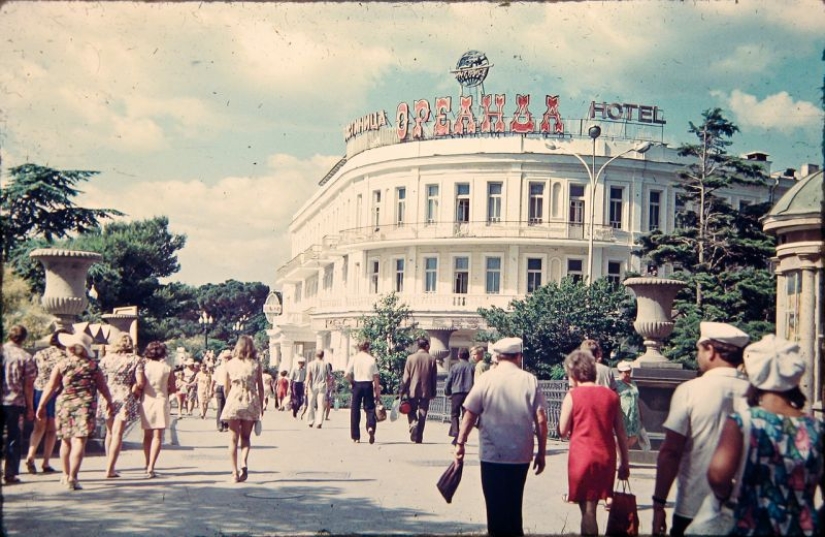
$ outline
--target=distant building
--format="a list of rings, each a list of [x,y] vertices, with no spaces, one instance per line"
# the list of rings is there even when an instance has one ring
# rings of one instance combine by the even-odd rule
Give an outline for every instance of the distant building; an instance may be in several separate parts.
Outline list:
[[[476,309],[493,306],[506,307],[512,299],[521,299],[546,282],[587,276],[591,247],[593,280],[605,276],[620,281],[627,271],[648,272],[648,264],[631,253],[638,237],[655,229],[673,230],[680,180],[677,173],[689,162],[658,141],[662,139],[664,122],[658,107],[621,103],[592,103],[586,120],[562,120],[557,95],[534,101],[522,96],[484,95],[480,106],[462,89],[462,97],[400,103],[392,126],[383,111],[365,116],[346,127],[347,153],[319,182],[319,189],[297,212],[290,227],[293,258],[278,269],[275,287],[282,291],[283,308],[270,333],[272,354],[280,353],[283,368],[289,367],[296,353],[310,356],[316,348],[324,348],[335,369],[343,369],[353,349],[350,331],[381,296],[394,291],[412,309],[416,323],[430,334],[432,351],[444,357],[457,347],[471,345],[477,330],[486,328]],[[767,187],[740,187],[719,193],[735,206],[771,200],[776,190]],[[745,157],[771,170],[766,153],[753,153]],[[603,170],[593,191],[589,174],[595,160],[595,170]],[[600,134],[587,133],[593,124],[599,126]],[[793,179],[777,181],[786,190]],[[649,268],[665,277],[666,269]]]
[[[801,169],[802,177],[795,186],[782,196],[763,220],[763,229],[777,237],[776,256],[773,260],[777,277],[777,336],[798,342],[808,358],[808,368],[800,385],[814,408],[821,411],[823,407],[823,344],[823,238],[823,171],[816,166],[806,165]]]

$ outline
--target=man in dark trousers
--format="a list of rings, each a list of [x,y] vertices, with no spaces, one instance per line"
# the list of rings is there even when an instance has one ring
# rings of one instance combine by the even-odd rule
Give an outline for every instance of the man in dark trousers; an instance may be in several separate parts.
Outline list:
[[[451,425],[449,434],[453,439],[452,444],[455,445],[460,423],[460,419],[465,398],[472,388],[474,380],[475,366],[469,362],[470,351],[465,348],[461,348],[458,353],[458,362],[451,367],[445,383],[444,393],[451,398]]]
[[[401,397],[407,396],[411,406],[408,416],[411,442],[419,443],[423,442],[423,433],[431,399],[436,396],[437,366],[435,358],[428,352],[430,347],[428,339],[422,338],[417,339],[418,351],[407,358],[402,382]]]

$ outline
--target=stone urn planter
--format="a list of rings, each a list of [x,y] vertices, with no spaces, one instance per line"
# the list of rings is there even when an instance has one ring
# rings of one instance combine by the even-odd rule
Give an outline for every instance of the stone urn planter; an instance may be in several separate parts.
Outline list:
[[[94,252],[66,250],[62,249],[37,249],[29,254],[31,258],[39,260],[45,269],[45,289],[41,302],[47,312],[57,317],[61,327],[71,330],[72,324],[83,311],[88,303],[86,292],[86,284],[89,267],[102,259],[102,255]]]
[[[634,292],[637,300],[637,316],[634,322],[634,328],[644,339],[646,352],[636,360],[640,365],[666,367],[672,365],[661,353],[662,341],[671,334],[675,325],[671,318],[671,308],[676,295],[681,289],[685,287],[685,283],[677,280],[649,277],[639,277],[626,279],[623,284]]]

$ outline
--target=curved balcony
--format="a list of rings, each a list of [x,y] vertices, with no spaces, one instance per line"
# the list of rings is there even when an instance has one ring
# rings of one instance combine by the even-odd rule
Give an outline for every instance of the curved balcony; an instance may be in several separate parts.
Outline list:
[[[523,239],[527,241],[544,240],[581,241],[589,239],[589,226],[565,221],[529,222],[523,221],[499,221],[493,222],[483,221],[455,222],[409,223],[359,227],[340,231],[339,247],[377,243],[401,243],[407,245],[413,242],[428,242],[459,238],[464,239],[497,239],[514,240]],[[615,230],[611,226],[597,225],[594,228],[594,240],[605,242],[616,242]]]
[[[397,295],[401,302],[414,311],[416,316],[448,312],[475,313],[478,308],[488,308],[494,306],[506,308],[512,300],[521,297],[514,295],[492,294],[445,294],[429,293],[425,294],[401,293]],[[372,312],[374,306],[381,298],[381,294],[362,295],[321,298],[312,302],[314,309],[313,313],[317,315],[325,315],[346,313],[359,314]]]

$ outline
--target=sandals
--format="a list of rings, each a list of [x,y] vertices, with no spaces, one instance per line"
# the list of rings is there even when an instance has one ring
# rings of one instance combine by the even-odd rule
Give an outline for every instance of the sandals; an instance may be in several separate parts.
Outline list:
[[[53,467],[46,465],[42,467],[42,473],[46,474],[50,474],[58,472]]]
[[[112,473],[106,475],[105,477],[108,479],[118,478],[122,476],[116,472],[112,472]]]
[[[238,480],[239,482],[243,482],[247,480],[248,476],[248,471],[247,467],[242,467],[241,470],[239,477],[238,475]]]
[[[233,472],[231,475],[230,480],[228,480],[232,483],[236,483],[239,482],[239,476],[237,472]]]
[[[35,464],[36,463],[32,460],[27,460],[25,464],[26,464],[26,468],[29,474],[36,474],[37,472]]]

